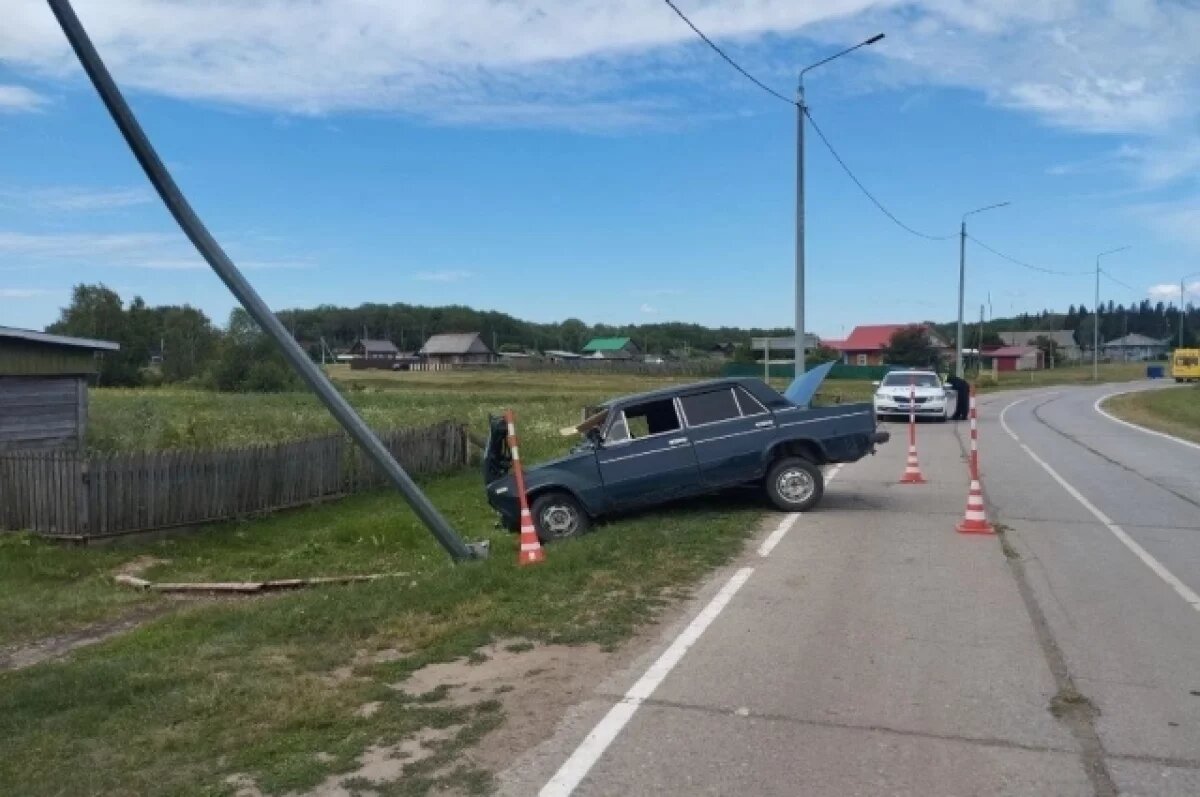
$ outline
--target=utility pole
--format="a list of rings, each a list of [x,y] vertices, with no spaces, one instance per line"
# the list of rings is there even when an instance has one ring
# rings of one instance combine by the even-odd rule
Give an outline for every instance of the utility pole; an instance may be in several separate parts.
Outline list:
[[[795,378],[800,377],[805,371],[806,362],[805,343],[805,226],[804,149],[805,118],[807,111],[804,90],[804,73],[862,47],[872,45],[885,38],[885,34],[879,33],[865,40],[806,67],[799,72],[796,104],[797,110],[795,256],[795,304],[794,317],[795,339]]]
[[[973,210],[963,214],[960,229],[960,251],[959,274],[958,309],[956,343],[955,373],[959,378],[963,377],[963,365],[962,350],[964,346],[964,328],[965,268],[965,242],[967,237],[966,226],[966,220],[967,216],[983,212],[987,210],[1008,206],[1010,202],[1006,201]]]
[[[1179,320],[1180,331],[1179,336],[1179,345],[1182,349],[1185,343],[1184,331],[1186,322],[1186,281],[1195,277],[1200,277],[1200,271],[1196,273],[1184,276],[1180,281],[1180,297]]]
[[[1100,318],[1099,312],[1100,298],[1100,262],[1102,257],[1111,254],[1129,249],[1128,245],[1096,254],[1095,272],[1095,302],[1093,324],[1093,381],[1098,382],[1099,378],[1098,366],[1099,346]]]

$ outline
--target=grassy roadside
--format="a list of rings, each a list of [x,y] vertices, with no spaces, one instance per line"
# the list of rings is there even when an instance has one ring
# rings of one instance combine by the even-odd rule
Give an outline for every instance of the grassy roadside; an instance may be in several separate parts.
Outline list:
[[[1200,443],[1200,386],[1186,386],[1133,393],[1115,396],[1104,403],[1104,408],[1118,417],[1133,423]]]
[[[492,639],[519,638],[540,642],[617,644],[703,574],[737,553],[762,512],[758,497],[726,497],[614,523],[580,540],[554,546],[542,567],[517,569],[511,536],[492,534],[495,556],[488,562],[451,566],[397,498],[384,492],[245,524],[228,524],[199,535],[95,551],[72,551],[18,538],[25,560],[42,563],[24,578],[24,586],[45,598],[72,585],[46,575],[45,562],[62,559],[85,580],[101,581],[106,568],[136,557],[152,556],[168,560],[146,572],[151,579],[241,578],[370,570],[407,572],[403,578],[250,599],[188,601],[131,633],[74,653],[64,660],[0,674],[0,782],[12,794],[205,795],[234,792],[224,778],[245,772],[269,795],[312,788],[330,773],[347,770],[371,745],[392,744],[428,728],[454,728],[445,751],[504,722],[502,711],[485,695],[470,706],[423,702],[388,687],[423,664],[462,656]],[[465,475],[430,484],[431,497],[460,527],[479,534],[489,521],[478,505],[476,478]],[[454,785],[470,793],[486,787],[488,773],[469,767],[400,781],[396,793],[417,794]],[[132,594],[110,587],[88,593],[98,608],[126,603]],[[48,627],[26,614],[24,633]],[[368,717],[355,712],[376,700],[381,706]],[[74,557],[99,554],[84,567]],[[377,651],[399,651],[399,655],[377,658]]]
[[[25,669],[0,671],[0,789],[12,794],[230,795],[249,782],[266,794],[304,793],[337,773],[353,773],[378,750],[391,750],[392,779],[344,783],[386,794],[483,793],[491,782],[487,766],[458,752],[503,735],[528,707],[518,702],[507,717],[508,685],[462,698],[408,695],[396,685],[423,665],[478,653],[488,641],[522,640],[515,647],[535,656],[547,643],[617,645],[715,567],[738,554],[765,506],[758,494],[735,494],[607,523],[595,534],[551,548],[546,565],[517,569],[513,537],[496,532],[476,472],[427,482],[428,496],[468,539],[491,538],[495,555],[488,561],[454,567],[394,493],[381,492],[247,522],[223,524],[158,540],[131,540],[100,548],[68,549],[18,535],[0,536],[0,652],[55,634],[67,639],[87,627],[135,614],[151,618],[130,632]],[[577,419],[580,407],[612,396],[657,387],[664,381],[617,377],[513,379],[511,375],[430,374],[410,381],[385,373],[377,384],[351,382],[347,393],[376,426],[403,425],[450,417],[466,420],[479,432],[489,412],[515,407],[524,449],[536,460],[560,453],[568,443],[556,431]],[[201,445],[299,436],[323,430],[322,409],[304,396],[219,396],[186,391],[100,391],[92,403],[93,429],[111,450],[164,444]],[[113,585],[113,571],[136,560],[151,580],[240,580],[369,572],[403,572],[404,577],[253,598],[183,600],[137,593]]]

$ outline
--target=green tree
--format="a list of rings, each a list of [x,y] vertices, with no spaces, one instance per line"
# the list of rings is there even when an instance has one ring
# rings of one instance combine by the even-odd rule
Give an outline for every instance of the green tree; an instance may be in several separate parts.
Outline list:
[[[997,331],[993,330],[985,329],[982,336],[981,344],[981,348],[1000,347],[1005,345],[1003,339]]]
[[[300,382],[270,339],[262,332],[244,309],[237,308],[232,311],[227,330],[218,347],[216,356],[211,362],[205,374],[205,380],[212,389],[225,392],[282,392],[300,388]]]
[[[932,342],[928,330],[923,325],[910,325],[896,331],[883,351],[884,363],[914,367],[940,366],[940,353]]]
[[[1060,358],[1058,343],[1048,336],[1038,336],[1033,341],[1033,345],[1037,347],[1042,353],[1044,363],[1046,367],[1050,367],[1059,362]]]
[[[118,352],[105,352],[100,365],[98,384],[110,386],[134,386],[140,383],[140,369],[144,362],[144,341],[133,330],[118,294],[105,286],[79,284],[74,287],[70,304],[61,310],[59,320],[47,328],[50,333],[112,341],[120,344],[121,348]]]
[[[216,351],[220,338],[220,333],[203,312],[187,305],[156,308],[160,318],[160,338],[162,346],[162,373],[165,381],[174,382],[186,380],[200,375]]]

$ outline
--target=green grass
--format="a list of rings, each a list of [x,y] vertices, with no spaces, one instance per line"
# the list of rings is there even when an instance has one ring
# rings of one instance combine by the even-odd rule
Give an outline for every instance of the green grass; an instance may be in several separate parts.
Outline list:
[[[1093,383],[1093,368],[1089,365],[1079,365],[1037,371],[1015,372],[1000,372],[998,381],[991,379],[990,372],[985,371],[978,381],[981,392],[988,392],[998,390],[1063,385],[1084,385]],[[1098,369],[1100,382],[1125,382],[1145,379],[1146,363],[1101,363]]]
[[[1130,422],[1200,443],[1200,385],[1132,393],[1113,397],[1105,403],[1105,409]]]
[[[0,534],[0,647],[71,631],[112,619],[147,601],[146,596],[113,588],[111,571],[129,557],[122,552],[53,546],[24,535]]]
[[[454,787],[467,794],[487,791],[491,775],[477,767],[445,768],[457,752],[504,719],[495,701],[465,707],[409,698],[388,686],[426,663],[467,655],[490,640],[505,639],[617,645],[710,570],[738,553],[765,506],[756,493],[720,497],[603,524],[591,536],[550,547],[545,565],[516,568],[515,538],[496,531],[477,474],[471,472],[427,482],[430,499],[468,539],[489,538],[495,552],[489,561],[453,566],[396,494],[384,491],[246,522],[225,524],[155,540],[127,540],[96,549],[64,548],[21,535],[0,536],[0,646],[18,644],[139,611],[163,611],[136,630],[55,661],[0,674],[0,789],[14,794],[205,795],[233,793],[226,776],[247,772],[269,794],[311,788],[332,772],[345,772],[369,745],[397,743],[424,728],[459,728],[434,754],[380,793],[414,795]],[[576,420],[581,406],[615,395],[660,386],[662,381],[607,377],[514,379],[510,374],[383,375],[349,395],[378,426],[460,417],[480,430],[487,413],[512,406],[518,413],[523,447],[537,458],[559,453],[567,443],[556,430]],[[182,391],[101,391],[92,403],[93,430],[116,449],[156,445],[190,426],[194,443],[216,444],[312,433],[313,426],[331,429],[316,404],[295,396],[220,396]],[[153,580],[241,580],[367,572],[405,572],[405,577],[252,598],[183,601],[119,588],[110,579],[115,567],[144,555],[166,560],[143,574]],[[399,661],[369,663],[372,651],[403,650]],[[383,706],[370,717],[355,716],[359,705],[380,700]],[[353,678],[330,677],[346,666],[353,668]]]
[[[484,434],[488,414],[512,408],[516,411],[523,448],[532,456],[550,456],[564,446],[557,429],[578,423],[582,408],[612,397],[692,380],[601,374],[549,373],[528,374],[509,371],[455,371],[422,373],[352,372],[342,366],[330,370],[348,399],[372,427],[382,429],[421,425],[447,419],[464,421],[478,434]],[[90,395],[88,447],[101,452],[211,447],[269,443],[338,431],[338,426],[315,397],[307,393],[263,394],[225,394],[183,389],[96,389]]]
[[[171,559],[148,573],[151,578],[191,579],[320,574],[360,568],[412,573],[404,578],[261,598],[177,604],[176,610],[120,638],[73,653],[68,659],[0,675],[0,780],[12,794],[196,795],[222,793],[222,779],[231,773],[250,772],[269,793],[312,787],[331,771],[344,770],[369,744],[395,742],[422,727],[471,722],[457,709],[407,702],[386,686],[426,662],[464,655],[494,637],[615,645],[667,603],[667,596],[737,553],[762,509],[757,498],[713,499],[613,523],[580,540],[551,547],[544,566],[516,568],[513,537],[494,533],[491,561],[452,566],[396,496],[380,493],[249,523],[216,527],[199,535],[97,551],[65,550],[34,541],[18,543],[40,561],[98,554],[85,579],[123,559],[147,554]],[[430,497],[474,537],[488,524],[474,477],[462,476],[431,484]],[[401,661],[356,667],[357,678],[335,683],[328,673],[355,662],[355,653],[389,648],[411,652]],[[354,716],[354,708],[374,699],[385,703],[369,720]],[[111,586],[101,604],[131,595]],[[72,585],[55,579],[40,591],[70,589]],[[336,757],[327,765],[314,758],[319,751]]]

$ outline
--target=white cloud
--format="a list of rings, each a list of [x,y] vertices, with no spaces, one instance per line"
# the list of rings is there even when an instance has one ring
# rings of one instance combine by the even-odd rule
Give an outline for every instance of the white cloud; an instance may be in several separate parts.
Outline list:
[[[24,86],[8,84],[0,84],[0,113],[12,113],[33,112],[42,110],[49,102],[48,98]],[[0,41],[4,34],[0,31]],[[0,49],[0,58],[2,58],[2,49]]]
[[[207,270],[209,265],[177,234],[155,233],[73,233],[37,234],[0,231],[0,253],[10,265],[5,270],[29,270],[50,266],[99,267],[119,267],[171,271]],[[302,259],[288,260],[234,259],[235,264],[246,270],[295,270],[316,268],[316,263]]]
[[[1178,300],[1180,296],[1180,285],[1177,283],[1163,283],[1151,286],[1147,290],[1147,295],[1152,299],[1162,301]],[[1200,296],[1200,281],[1184,284],[1185,296]]]
[[[647,303],[643,303],[640,308],[640,313],[648,315],[653,315],[659,313],[658,309],[654,307]]]
[[[174,97],[209,100],[286,113],[316,114],[350,110],[391,110],[453,124],[544,125],[593,128],[653,124],[682,113],[678,82],[720,91],[741,80],[698,43],[690,30],[661,2],[641,0],[429,0],[401,3],[390,0],[267,0],[249,5],[236,0],[78,0],[80,16],[121,84]],[[1184,3],[1153,3],[1140,0],[820,0],[680,0],[695,23],[784,90],[804,54],[795,38],[801,35],[831,47],[880,28],[890,38],[839,69],[839,73],[887,61],[876,77],[884,83],[949,85],[981,91],[994,102],[1032,112],[1052,123],[1078,129],[1144,132],[1194,120],[1200,88],[1200,8]],[[51,14],[41,0],[10,0],[0,38],[0,58],[46,78],[77,73],[73,59]]]
[[[68,186],[63,187],[28,189],[23,190],[14,188],[0,189],[0,205],[19,205],[42,211],[70,211],[74,212],[111,210],[145,204],[153,201],[153,195],[148,188],[123,188],[101,189]]]
[[[413,278],[420,281],[449,283],[447,282],[460,282],[472,277],[472,272],[461,270],[439,270],[437,271],[426,271],[415,274]]]
[[[11,299],[19,299],[32,298],[40,296],[50,295],[53,292],[43,289],[13,288],[0,288],[0,298]]]

